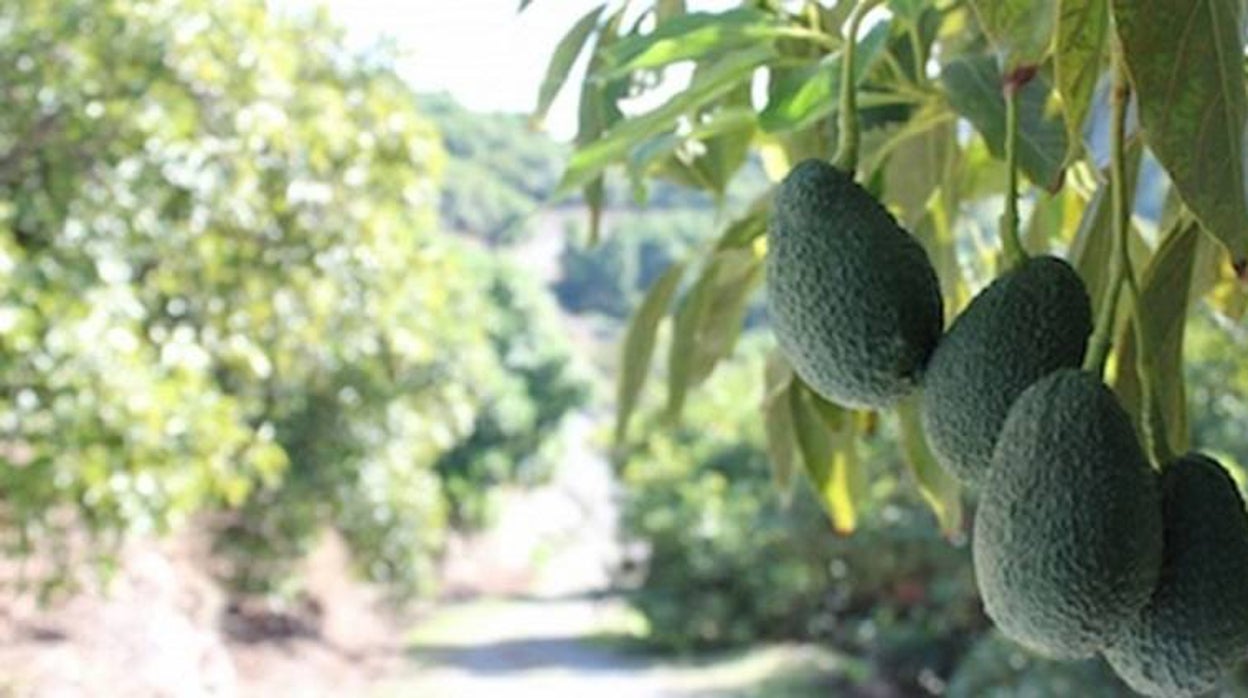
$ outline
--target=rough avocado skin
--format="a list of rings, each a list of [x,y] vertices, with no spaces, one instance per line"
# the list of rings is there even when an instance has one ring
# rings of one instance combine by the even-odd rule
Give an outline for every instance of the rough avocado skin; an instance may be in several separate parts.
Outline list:
[[[1162,554],[1162,528],[1158,481],[1141,450],[1130,419],[1098,377],[1080,370],[1063,369],[1047,375],[1025,390],[1009,411],[982,486],[974,530],[973,557],[977,582],[987,613],[1006,636],[1038,652],[1060,660],[1087,657],[1104,648],[1148,601],[1158,577]]]
[[[1248,516],[1235,483],[1217,462],[1200,454],[1188,454],[1172,462],[1161,477],[1165,552],[1158,587],[1140,615],[1104,653],[1111,666],[1136,692],[1151,696],[1195,696],[1215,688],[1223,675],[1248,651]]]
[[[1059,368],[1076,368],[1081,364],[1093,326],[1089,297],[1079,276],[1066,262],[1048,255],[1029,259],[993,282],[959,315],[933,353],[924,375],[921,418],[929,443],[941,464],[965,485],[977,487],[988,468],[999,431],[1014,400],[1033,382]]]
[[[794,167],[777,189],[769,228],[766,267],[768,314],[780,346],[799,376],[825,399],[853,408],[885,408],[913,389],[943,329],[943,310],[938,280],[923,248],[873,197],[842,172],[823,161],[807,160]]]

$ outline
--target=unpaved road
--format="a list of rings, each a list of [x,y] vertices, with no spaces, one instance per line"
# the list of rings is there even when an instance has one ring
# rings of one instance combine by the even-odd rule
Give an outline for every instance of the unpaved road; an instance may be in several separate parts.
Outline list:
[[[637,653],[633,639],[644,631],[644,620],[620,598],[603,595],[622,553],[617,534],[616,488],[608,465],[595,445],[597,422],[579,414],[566,424],[562,457],[549,485],[532,491],[511,493],[503,503],[495,526],[488,533],[458,543],[446,576],[451,587],[464,595],[483,592],[489,596],[437,608],[413,624],[403,674],[378,690],[378,695],[430,698],[495,698],[502,696],[557,698],[709,698],[733,696],[824,696],[829,691],[818,683],[844,666],[828,653],[810,647],[778,646],[697,661],[681,661]]]
[[[496,698],[500,696],[559,698],[804,698],[829,695],[829,678],[848,669],[844,661],[816,648],[801,646],[775,646],[694,661],[684,661],[641,654],[621,647],[637,621],[620,600],[583,598],[531,599],[478,601],[442,609],[418,629],[409,646],[409,665],[405,674],[378,688],[376,696],[417,696],[432,698]]]
[[[581,696],[591,692],[599,698],[673,695],[645,660],[594,643],[591,639],[613,623],[612,617],[620,611],[615,603],[581,599],[533,599],[514,601],[485,601],[443,610],[439,617],[431,618],[427,627],[417,632],[410,648],[412,672],[394,687],[395,692],[437,698],[493,698],[499,696]]]

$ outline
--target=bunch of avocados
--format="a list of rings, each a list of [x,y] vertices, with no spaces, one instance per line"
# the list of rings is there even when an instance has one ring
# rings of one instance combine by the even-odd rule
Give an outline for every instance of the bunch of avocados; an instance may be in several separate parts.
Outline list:
[[[1190,696],[1209,691],[1248,650],[1248,517],[1236,485],[1218,462],[1194,452],[1154,470],[1140,445],[1131,419],[1099,376],[1080,369],[1094,321],[1082,280],[1065,261],[1048,255],[1026,259],[991,283],[945,330],[940,285],[924,249],[852,175],[817,159],[796,165],[777,189],[768,236],[766,287],[769,316],[780,347],[801,379],[826,399],[853,408],[885,409],[920,386],[922,425],[937,460],[964,485],[979,492],[972,547],[976,578],[987,613],[1006,636],[1049,658],[1075,659],[1101,654],[1130,687],[1149,696]]]

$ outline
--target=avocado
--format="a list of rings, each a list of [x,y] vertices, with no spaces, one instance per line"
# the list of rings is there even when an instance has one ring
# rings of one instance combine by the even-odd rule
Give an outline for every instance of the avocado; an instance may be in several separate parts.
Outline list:
[[[1060,368],[1077,368],[1081,364],[1093,326],[1089,296],[1078,274],[1065,262],[1049,255],[1030,258],[994,281],[958,316],[933,353],[924,375],[921,405],[922,422],[929,443],[939,462],[964,485],[977,486],[989,467],[997,437],[1011,405],[1026,388],[1045,375]]]
[[[1248,516],[1236,484],[1218,462],[1194,452],[1176,459],[1164,469],[1161,479],[1164,552],[1160,580],[1148,604],[1104,654],[1110,665],[1134,691],[1151,696],[1194,696],[1215,688],[1221,678],[1248,650]]]
[[[885,408],[915,388],[921,373],[943,330],[943,309],[938,280],[924,249],[875,198],[853,181],[852,176],[820,160],[807,160],[794,167],[777,189],[770,222],[766,263],[766,295],[769,318],[781,349],[803,381],[827,400],[852,408]]]
[[[974,529],[973,560],[977,583],[988,615],[1006,636],[1037,652],[1060,660],[1094,655],[1118,635],[1150,598],[1158,577],[1162,556],[1162,527],[1158,478],[1142,452],[1129,416],[1098,377],[1080,370],[1062,369],[1045,376],[1024,391],[1010,409],[982,485]]]

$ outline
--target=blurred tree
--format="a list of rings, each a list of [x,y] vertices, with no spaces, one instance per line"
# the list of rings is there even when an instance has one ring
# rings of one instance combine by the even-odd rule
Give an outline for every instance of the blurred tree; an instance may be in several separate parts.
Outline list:
[[[482,296],[490,301],[485,320],[489,341],[506,373],[479,398],[482,404],[466,438],[441,456],[436,465],[449,497],[455,524],[477,527],[488,521],[489,494],[496,485],[515,482],[536,483],[548,476],[558,454],[543,447],[565,414],[589,401],[590,385],[586,371],[574,361],[573,348],[564,328],[557,322],[558,310],[548,291],[513,264],[478,255],[474,277],[480,279]]]
[[[236,577],[247,586],[262,587],[327,524],[344,531],[366,573],[412,591],[426,587],[448,513],[434,463],[474,429],[480,409],[506,395],[533,409],[509,373],[516,360],[493,336],[498,313],[525,328],[534,309],[485,292],[501,278],[436,230],[438,185],[446,160],[437,134],[381,49],[352,54],[323,13],[280,19],[258,2],[201,0],[20,0],[0,7],[0,435],[0,514],[22,550],[49,542],[63,525],[85,523],[98,533],[167,528],[204,506],[241,506],[222,539],[242,563]],[[567,399],[525,438],[535,444],[568,405]]]

